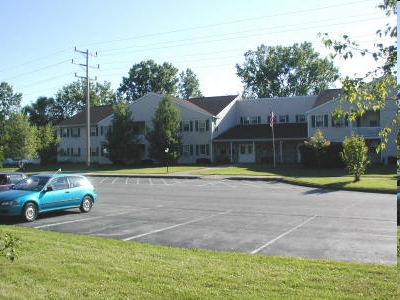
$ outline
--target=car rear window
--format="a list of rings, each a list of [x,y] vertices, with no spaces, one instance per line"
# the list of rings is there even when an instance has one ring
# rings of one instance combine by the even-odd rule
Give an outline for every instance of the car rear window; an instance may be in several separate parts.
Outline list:
[[[69,176],[70,186],[71,188],[84,186],[88,186],[91,184],[85,178],[77,176],[71,176],[70,178]]]
[[[15,184],[22,180],[23,178],[21,174],[11,174],[10,177],[10,182],[11,184]]]

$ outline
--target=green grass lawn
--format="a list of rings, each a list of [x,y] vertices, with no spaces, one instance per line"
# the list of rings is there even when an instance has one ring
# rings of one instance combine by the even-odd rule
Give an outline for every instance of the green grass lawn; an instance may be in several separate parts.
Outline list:
[[[277,165],[275,169],[273,166],[262,164],[250,164],[246,165],[229,166],[225,167],[198,171],[194,174],[209,175],[253,176],[277,176],[281,177],[287,181],[292,183],[313,185],[330,188],[365,190],[376,190],[384,192],[389,192],[394,194],[396,190],[396,171],[395,167],[385,167],[378,165],[367,168],[366,174],[362,176],[360,182],[354,182],[354,178],[348,175],[346,171],[340,168],[334,169],[305,169],[298,165]]]
[[[362,176],[360,182],[353,182],[353,177],[349,176],[345,170],[340,168],[322,169],[306,169],[297,164],[278,164],[275,168],[271,165],[263,164],[241,164],[232,166],[219,166],[173,165],[168,167],[168,174],[179,174],[179,172],[190,171],[195,175],[212,175],[235,176],[262,176],[267,177],[274,176],[278,176],[291,183],[313,185],[329,188],[364,190],[375,190],[394,194],[396,190],[396,166],[390,166],[386,167],[379,165],[374,165],[367,167],[366,174]],[[47,166],[29,165],[25,166],[24,171],[29,174],[40,172],[54,172],[60,168],[65,172],[95,173],[129,175],[167,175],[167,171],[166,166],[122,166],[103,165],[93,164],[88,168],[83,164],[56,164]],[[3,169],[13,171],[18,169],[16,168]]]
[[[231,253],[166,247],[77,235],[59,233],[16,226],[1,225],[0,236],[7,232],[19,238],[19,257],[13,262],[7,261],[4,257],[0,257],[0,298],[5,299],[398,299],[398,275],[396,266],[338,262],[332,261],[277,257],[239,253]]]

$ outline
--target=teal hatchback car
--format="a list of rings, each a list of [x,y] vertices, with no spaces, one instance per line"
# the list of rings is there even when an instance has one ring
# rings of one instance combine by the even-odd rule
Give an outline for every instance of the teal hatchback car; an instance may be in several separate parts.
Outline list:
[[[31,176],[17,183],[12,189],[6,190],[0,192],[0,216],[20,216],[24,221],[33,222],[36,218],[38,213],[75,208],[79,208],[81,212],[89,212],[93,204],[97,199],[97,195],[94,190],[93,186],[85,176],[76,174],[65,174],[57,173],[55,174],[39,174]]]

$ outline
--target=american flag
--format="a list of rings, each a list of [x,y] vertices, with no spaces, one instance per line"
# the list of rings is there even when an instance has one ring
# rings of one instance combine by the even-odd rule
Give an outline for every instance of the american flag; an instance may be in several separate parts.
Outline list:
[[[273,128],[274,122],[274,114],[275,113],[271,112],[270,121],[270,127]]]

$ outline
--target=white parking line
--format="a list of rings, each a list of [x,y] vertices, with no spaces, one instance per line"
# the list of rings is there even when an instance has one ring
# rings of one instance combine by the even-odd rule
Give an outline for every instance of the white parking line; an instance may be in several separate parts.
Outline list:
[[[196,219],[181,223],[180,223],[170,226],[154,230],[141,234],[133,236],[123,239],[123,241],[127,241],[131,240],[145,236],[165,231],[189,224],[194,223],[212,218],[218,216],[226,214],[230,212],[231,211],[226,211],[218,214],[211,215],[209,216]]]
[[[115,177],[111,183],[112,184],[114,184],[118,178],[119,177]]]
[[[72,223],[85,221],[98,219],[103,218],[105,217],[103,216],[98,216],[100,217],[83,218],[85,219],[74,220],[62,222],[49,224],[38,226],[33,227],[36,229],[55,226],[61,225],[68,224]]]
[[[98,219],[106,217],[110,217],[122,215],[130,214],[133,212],[144,211],[149,210],[153,210],[165,206],[163,205],[157,205],[156,207],[152,207],[140,209],[135,209],[114,214],[110,214],[102,216],[86,218],[76,220],[72,220],[63,222],[54,223],[43,225],[32,227],[36,229],[42,228],[55,226],[73,223],[81,222],[85,221]]]
[[[125,182],[125,184],[128,184],[129,180],[129,177],[126,177]]]
[[[287,235],[301,227],[308,223],[312,220],[318,216],[316,215],[314,215],[306,220],[300,224],[282,234],[275,238],[271,240],[265,244],[258,248],[250,252],[251,254],[255,254],[259,252],[268,246],[274,243],[283,237]]]

